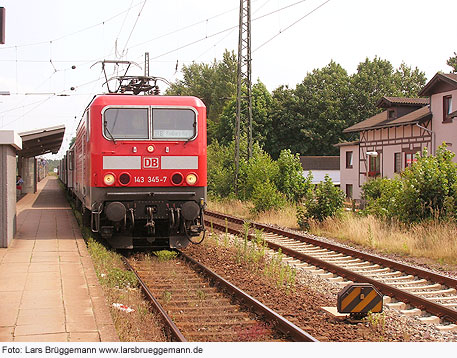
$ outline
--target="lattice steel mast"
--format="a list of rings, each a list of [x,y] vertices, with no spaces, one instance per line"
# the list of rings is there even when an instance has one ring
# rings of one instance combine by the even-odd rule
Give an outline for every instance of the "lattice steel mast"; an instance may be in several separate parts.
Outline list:
[[[235,190],[237,190],[237,183],[239,170],[240,148],[241,126],[241,119],[242,101],[247,99],[248,145],[248,160],[252,155],[252,107],[251,84],[251,11],[250,0],[240,0],[239,21],[238,57],[237,80],[236,122],[235,145]],[[243,91],[247,92],[245,96],[243,96]]]

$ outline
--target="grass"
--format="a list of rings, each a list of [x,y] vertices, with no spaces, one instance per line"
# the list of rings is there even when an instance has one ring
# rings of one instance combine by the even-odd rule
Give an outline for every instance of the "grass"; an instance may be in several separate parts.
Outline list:
[[[157,323],[157,317],[152,313],[148,302],[144,300],[142,293],[138,288],[138,283],[135,275],[130,271],[125,269],[119,254],[114,251],[108,249],[102,244],[90,237],[87,240],[88,250],[92,258],[99,281],[103,289],[110,308],[111,315],[118,334],[121,341],[131,342],[144,341],[165,341],[161,328]],[[134,309],[134,312],[128,313],[119,310],[112,306],[113,303],[120,303]]]
[[[118,334],[120,341],[131,342],[149,341],[158,342],[162,342],[166,340],[161,327],[157,324],[161,321],[153,314],[148,302],[144,300],[142,293],[137,287],[138,283],[135,275],[124,267],[120,255],[116,252],[107,248],[99,242],[94,239],[90,230],[86,227],[82,227],[82,217],[80,212],[75,209],[72,199],[67,194],[67,199],[73,209],[74,214],[87,245],[88,251],[91,256],[99,282],[104,292],[116,330]],[[129,313],[119,310],[112,306],[113,303],[119,303],[134,309],[134,312]]]
[[[296,270],[292,267],[283,261],[284,256],[281,251],[270,257],[267,253],[267,246],[261,230],[255,230],[253,240],[248,240],[248,234],[250,226],[250,222],[245,220],[243,237],[238,237],[234,236],[229,241],[227,232],[220,235],[214,234],[209,236],[209,240],[205,241],[205,245],[212,245],[219,247],[220,236],[223,236],[224,244],[224,249],[231,252],[237,264],[244,267],[255,274],[262,274],[273,283],[279,289],[283,289],[287,295],[295,289],[296,281]]]
[[[249,202],[243,202],[239,200],[208,200],[208,210],[210,210],[244,218],[249,220],[267,224],[275,224],[279,226],[297,229],[299,228],[296,216],[296,207],[293,205],[288,205],[284,208],[280,210],[272,210],[256,214],[251,211],[253,205]]]
[[[457,224],[450,222],[429,221],[409,226],[396,222],[386,222],[372,216],[362,216],[352,212],[345,212],[342,216],[328,219],[321,223],[311,221],[309,230],[310,234],[332,238],[345,243],[358,245],[386,253],[415,257],[421,257],[429,259],[438,264],[442,265],[446,264],[457,265]],[[236,201],[209,201],[208,206],[209,210],[213,210],[241,217],[248,220],[281,226],[293,229],[298,229],[295,207],[289,206],[280,211],[272,211],[255,215],[251,215],[249,203],[244,206],[243,202]]]
[[[155,251],[154,254],[158,259],[160,261],[167,261],[175,259],[178,255],[179,254],[175,251],[163,250],[159,251]]]
[[[434,220],[408,226],[403,224],[394,222],[388,223],[372,216],[362,216],[352,213],[345,213],[342,217],[328,219],[322,223],[311,223],[310,232],[317,235],[336,238],[343,242],[353,243],[388,253],[429,258],[440,264],[457,265],[457,227],[456,223],[442,222]]]

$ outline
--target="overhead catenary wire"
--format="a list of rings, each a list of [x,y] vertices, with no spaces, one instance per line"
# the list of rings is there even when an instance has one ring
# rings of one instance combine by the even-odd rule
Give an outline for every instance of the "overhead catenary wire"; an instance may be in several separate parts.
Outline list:
[[[53,97],[56,95],[54,94],[52,94],[45,99],[40,101],[39,102],[37,105],[13,120],[7,123],[2,125],[2,128],[18,121],[18,120],[23,118],[28,114],[45,103]]]
[[[331,0],[326,0],[326,1],[322,3],[318,6],[294,22],[278,32],[278,33],[269,39],[253,50],[253,52],[257,51],[258,50],[267,44],[272,41],[277,37],[298,23],[316,11],[320,8],[327,4]]]
[[[234,29],[232,29],[228,34],[217,41],[207,49],[201,53],[192,61],[190,62],[194,62],[197,60],[212,49],[216,47],[216,46],[227,38],[233,33]],[[258,12],[270,2],[272,0],[266,0],[259,8],[254,11],[254,14]],[[307,0],[303,0],[305,1]]]
[[[217,18],[238,9],[239,8],[234,8],[193,23],[163,34],[142,42],[123,48],[129,50],[141,46],[145,44],[177,33],[206,22]],[[60,37],[50,40],[44,41],[23,45],[0,47],[0,50],[15,48],[17,53],[17,47],[31,46],[33,45],[48,44],[85,31],[104,24],[118,17],[136,7],[142,4],[138,3],[125,10],[99,23]],[[106,56],[88,60],[52,60],[53,63],[59,63],[63,62],[84,64],[89,63],[93,63],[111,55],[115,55],[115,50]],[[173,50],[171,52],[176,51],[184,47],[187,47],[204,40],[208,38],[211,38],[220,34],[237,28],[238,24],[213,34],[207,35],[205,37]],[[262,15],[253,19],[252,21],[256,21],[268,16],[287,9],[307,1],[308,0],[301,0],[296,2]],[[16,55],[16,60],[0,59],[0,62],[21,62],[25,63],[30,62],[40,63],[38,62],[49,63],[49,60],[19,60]],[[270,1],[266,1],[256,12],[265,5]],[[165,54],[155,57],[157,58],[165,55]],[[193,62],[189,60],[184,62]]]
[[[238,24],[233,26],[232,26],[216,32],[188,43],[180,46],[176,48],[165,52],[150,58],[153,60],[167,55],[171,53],[193,45],[224,33],[232,30],[238,28]],[[292,7],[298,5],[307,1],[308,0],[301,0],[291,4],[287,5],[283,7],[270,12],[259,16],[252,19],[251,22],[254,22],[261,19]],[[282,32],[286,31],[288,29],[318,9],[331,0],[327,0],[326,2],[320,5],[292,24],[285,28]],[[272,40],[271,38],[268,42]]]
[[[124,56],[125,51],[133,33],[135,29],[142,12],[146,4],[147,0],[144,0],[144,2],[138,14],[134,24],[129,35],[122,51],[121,56]]]
[[[138,6],[141,4],[140,2],[123,11],[109,18],[98,23],[84,28],[76,31],[69,34],[63,35],[59,37],[49,40],[36,42],[27,44],[11,46],[0,47],[0,50],[3,50],[15,48],[20,47],[18,48],[40,45],[45,44],[49,44],[50,42],[54,42],[65,39],[66,38],[89,30],[99,26],[103,25],[107,22],[109,22],[129,11],[133,8]]]
[[[183,45],[176,49],[171,50],[155,56],[150,59],[156,60],[170,53],[208,39],[230,31],[232,31],[239,26],[235,25],[211,34],[206,34],[204,38],[198,39]],[[264,46],[282,33],[286,31],[299,22],[310,15],[318,9],[328,3],[331,0],[328,0],[323,3],[286,27],[273,37],[268,40],[254,50],[255,51]],[[256,21],[289,8],[305,2],[306,0],[301,0],[257,17],[251,21]],[[147,0],[145,0],[141,9],[138,14],[135,24],[131,31],[128,39],[124,46],[124,51],[141,45],[139,44],[128,46],[139,17],[145,5]],[[178,32],[200,23],[207,22],[208,18],[204,20],[167,33],[142,43],[143,44]],[[51,96],[42,101],[18,118],[16,118],[13,122],[25,116],[55,96]],[[47,61],[43,60],[42,62],[50,62],[54,69],[54,74],[59,70],[54,65],[54,63],[63,62],[70,62],[77,63],[77,61],[61,61],[55,60],[51,59]],[[76,89],[98,82],[100,78],[84,83],[73,87]],[[212,19],[234,10],[229,10],[208,19]],[[94,25],[69,35],[68,36],[84,31],[95,26]],[[17,53],[17,46],[11,48],[16,48],[16,63],[18,62]],[[128,10],[126,10],[116,15],[124,14]],[[93,60],[82,62],[79,63],[86,63],[94,61]],[[56,41],[64,37],[52,40]],[[76,95],[76,93],[71,93],[71,95]],[[138,6],[140,4],[136,4],[134,7]],[[12,111],[15,109],[11,109],[7,111]],[[42,42],[46,44],[50,42]],[[68,91],[64,91],[61,93],[65,93]],[[10,122],[5,125],[8,125],[12,122]],[[218,41],[218,43],[223,40],[224,39]]]

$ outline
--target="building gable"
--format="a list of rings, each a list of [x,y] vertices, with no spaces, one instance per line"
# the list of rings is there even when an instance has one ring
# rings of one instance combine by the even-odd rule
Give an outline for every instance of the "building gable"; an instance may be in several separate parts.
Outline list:
[[[430,96],[433,94],[445,92],[455,90],[457,89],[457,74],[449,74],[437,73],[424,87],[419,94],[421,96]]]

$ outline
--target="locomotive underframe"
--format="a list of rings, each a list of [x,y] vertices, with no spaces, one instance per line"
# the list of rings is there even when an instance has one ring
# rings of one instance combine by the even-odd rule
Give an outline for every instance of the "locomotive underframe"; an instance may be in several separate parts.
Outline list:
[[[83,198],[90,218],[90,224],[92,232],[97,232],[109,242],[114,248],[129,249],[141,247],[168,248],[184,248],[191,242],[191,238],[199,235],[204,229],[203,216],[206,194],[206,187],[124,187],[108,188],[90,187],[90,197]],[[109,219],[110,212],[107,216],[107,209],[110,205],[117,216],[114,221]],[[123,211],[122,205],[125,209],[125,215]]]

